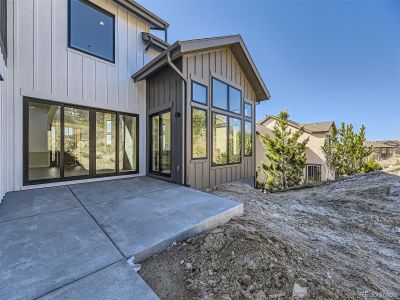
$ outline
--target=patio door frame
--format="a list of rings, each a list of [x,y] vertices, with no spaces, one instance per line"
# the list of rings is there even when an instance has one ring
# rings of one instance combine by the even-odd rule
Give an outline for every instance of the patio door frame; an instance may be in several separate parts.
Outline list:
[[[59,102],[28,97],[24,97],[23,100],[23,186],[57,182],[106,177],[126,175],[139,173],[139,115],[137,114],[97,108],[80,105]],[[57,178],[45,179],[29,180],[29,102],[60,106],[60,176]],[[65,177],[64,162],[65,147],[64,146],[65,124],[64,111],[65,107],[70,107],[89,111],[89,175],[82,175]],[[96,174],[96,112],[102,112],[115,114],[116,118],[115,127],[115,172]],[[136,118],[136,170],[128,171],[121,172],[119,169],[119,116],[131,116]]]
[[[172,147],[173,147],[172,143],[173,137],[172,138],[173,133],[172,128],[172,113],[171,109],[167,109],[150,115],[149,114],[150,133],[150,144],[149,167],[149,173],[163,177],[172,178]],[[169,112],[170,114],[170,148],[171,146],[169,158],[170,173],[166,173],[162,172],[162,145],[163,145],[161,136],[162,124],[162,115]],[[159,171],[155,171],[152,169],[153,157],[153,125],[152,118],[157,116],[159,117],[158,130],[158,144],[159,158],[158,156]]]

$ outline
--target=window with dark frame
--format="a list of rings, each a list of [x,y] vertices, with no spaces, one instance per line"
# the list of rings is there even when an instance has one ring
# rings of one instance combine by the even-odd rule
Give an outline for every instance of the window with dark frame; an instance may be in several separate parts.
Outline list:
[[[7,56],[7,0],[0,0],[0,49],[3,55],[4,60],[6,60]],[[0,77],[1,79],[1,74]]]
[[[111,176],[138,172],[138,115],[92,108],[43,100],[39,100],[27,98],[24,103],[24,185],[85,178],[91,178],[99,176]]]
[[[245,121],[245,125],[244,142],[244,156],[252,156],[253,151],[253,141],[252,126],[252,122],[250,121]]]
[[[317,165],[307,164],[306,167],[306,178],[307,182],[313,183],[317,183],[321,182],[321,165]]]
[[[242,91],[220,80],[213,77],[212,80],[212,107],[224,110],[229,111],[236,114],[242,114]]]
[[[221,165],[234,164],[241,163],[242,153],[242,120],[237,118],[213,112],[212,115],[212,165],[216,166]]]
[[[193,107],[192,110],[192,159],[203,159],[207,158],[207,111],[199,108]]]
[[[115,61],[115,19],[114,15],[99,7],[85,0],[69,0],[69,47],[83,52],[108,61],[114,63]]]
[[[208,97],[208,90],[206,86],[201,84],[194,81],[192,81],[192,101],[195,102],[205,105],[209,104],[208,103],[207,99]]]
[[[247,117],[251,118],[252,116],[252,104],[245,102],[244,105],[244,113],[245,117]]]

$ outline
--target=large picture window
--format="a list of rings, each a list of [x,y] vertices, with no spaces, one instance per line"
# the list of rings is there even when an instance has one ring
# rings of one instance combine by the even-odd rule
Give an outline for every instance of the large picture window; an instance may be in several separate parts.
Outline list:
[[[89,54],[114,63],[115,61],[115,24],[114,15],[91,3],[85,0],[69,0],[69,47]]]
[[[212,150],[212,161],[213,165],[220,165],[240,163],[241,162],[242,148],[242,121],[239,119],[215,113],[213,113],[212,132],[213,135],[212,138],[213,145]]]
[[[102,110],[41,100],[24,99],[24,184],[30,184],[68,180],[126,173],[136,173],[138,169],[138,119],[137,115]]]
[[[245,126],[244,145],[244,156],[252,156],[252,146],[253,142],[252,127],[252,122],[248,121],[245,121]]]
[[[207,158],[207,111],[202,109],[192,108],[192,159],[198,159]]]
[[[212,106],[223,110],[227,110],[234,113],[238,114],[242,114],[242,94],[240,90],[219,80],[215,78],[212,78]]]

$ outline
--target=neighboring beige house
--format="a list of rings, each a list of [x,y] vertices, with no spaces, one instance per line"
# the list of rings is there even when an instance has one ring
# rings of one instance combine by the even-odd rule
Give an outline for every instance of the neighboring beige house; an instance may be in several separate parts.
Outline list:
[[[393,141],[387,140],[385,141],[366,141],[366,146],[373,146],[373,152],[371,156],[375,159],[378,160],[384,160],[390,158],[395,154],[399,154],[400,152],[400,141]]]
[[[293,130],[298,130],[302,125],[305,131],[300,140],[303,140],[308,137],[309,141],[306,148],[306,167],[304,171],[305,181],[311,181],[316,182],[334,179],[334,173],[329,171],[327,165],[325,156],[322,150],[325,140],[330,141],[330,134],[332,129],[336,124],[332,121],[328,121],[312,123],[302,124],[289,120],[288,123]],[[262,170],[262,163],[266,160],[265,155],[265,149],[261,140],[261,136],[272,135],[272,131],[277,118],[274,116],[268,116],[256,124],[256,164],[257,170]],[[258,180],[264,180],[265,176],[262,172],[258,172]]]

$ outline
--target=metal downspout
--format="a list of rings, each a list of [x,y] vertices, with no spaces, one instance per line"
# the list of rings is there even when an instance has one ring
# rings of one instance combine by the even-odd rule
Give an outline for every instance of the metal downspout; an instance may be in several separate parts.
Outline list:
[[[184,172],[184,186],[188,185],[187,184],[186,177],[186,171],[187,167],[186,160],[187,156],[186,137],[187,133],[186,128],[187,117],[186,119],[187,105],[187,80],[184,75],[173,63],[170,56],[170,52],[167,52],[167,62],[170,67],[181,77],[184,82],[184,111],[183,115],[184,121],[184,132],[183,143],[184,149],[183,153],[184,157],[183,160],[184,168],[182,168]]]

